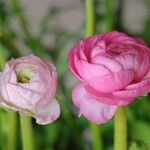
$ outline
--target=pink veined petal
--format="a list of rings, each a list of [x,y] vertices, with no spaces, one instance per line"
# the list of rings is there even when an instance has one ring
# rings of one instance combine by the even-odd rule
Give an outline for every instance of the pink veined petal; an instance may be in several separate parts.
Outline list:
[[[147,70],[149,70],[145,76],[144,75],[144,79],[150,78],[150,66],[149,69]]]
[[[150,79],[145,79],[147,80],[144,80],[138,83],[132,84],[126,87],[124,90],[115,92],[112,94],[115,96],[120,97],[120,99],[127,99],[127,101],[128,103],[126,104],[130,103],[136,99],[137,97],[142,96],[149,93],[150,91]],[[123,101],[118,103],[120,104],[118,105],[122,105]]]
[[[44,104],[46,105],[40,108],[38,108],[34,111],[36,111],[36,115],[32,117],[34,117],[35,118],[37,123],[43,125],[51,123],[54,121],[59,117],[60,113],[60,107],[58,103],[55,99],[54,99],[50,101],[46,104]]]
[[[135,50],[136,48],[137,53],[138,51],[137,58],[140,62],[140,67],[137,72],[137,78],[141,79],[142,78],[145,76],[149,69],[150,57],[150,49],[141,45],[140,46],[136,45],[132,46],[134,47]]]
[[[116,43],[119,44],[129,44],[135,42],[133,38],[130,37],[123,33],[117,31],[113,31],[111,32],[107,32],[102,35],[102,39],[106,41],[106,44]]]
[[[135,89],[136,86],[135,85],[131,87],[133,88],[130,87],[130,89],[127,89],[120,91],[113,92],[113,95],[118,96],[122,98],[130,98],[131,100],[131,101],[138,97],[146,94],[150,92],[150,85],[149,84],[147,85],[143,83],[141,83],[141,85],[137,85],[137,89],[136,87]],[[142,84],[144,85],[143,87]]]
[[[112,94],[113,93],[102,93],[96,90],[92,87],[86,84],[84,84],[84,86],[85,90],[98,100],[99,102],[109,105],[123,106],[129,104],[131,100],[132,102],[133,98],[124,97],[120,97]]]
[[[93,50],[93,48],[98,46],[100,44],[98,44],[101,40],[101,35],[93,35],[95,36],[91,36],[87,38],[84,40],[81,41],[84,43],[84,52],[89,60],[90,56],[91,58],[91,53]]]
[[[101,124],[106,122],[110,120],[113,116],[117,108],[117,106],[110,105],[106,105],[106,104],[100,102],[87,92],[84,88],[82,84],[78,84],[74,89],[72,95],[73,102],[79,109],[81,114],[86,118],[92,122],[96,124]]]
[[[92,47],[96,46],[99,41],[101,41],[102,37],[103,36],[96,34],[98,35],[94,35],[84,39],[83,41],[86,41],[86,43],[89,43],[90,47]]]
[[[69,53],[68,56],[68,62],[69,68],[74,75],[80,80],[82,81],[82,79],[77,70],[76,65],[75,67],[75,63],[74,60],[75,62],[74,58],[75,56],[73,48]]]
[[[135,72],[135,80],[141,79],[146,73],[148,69],[149,65],[149,58],[147,54],[146,50],[143,49],[143,47],[140,47],[140,48],[134,45],[134,47],[132,44],[132,47],[130,46],[128,51],[121,55],[115,57],[115,61],[116,60],[121,63],[124,68],[127,69],[133,69]]]
[[[79,61],[78,61],[77,65],[77,69],[81,77],[85,80],[90,80],[91,78],[100,77],[106,75],[111,74],[111,71],[104,66],[102,65],[98,65],[92,64],[81,60]]]
[[[98,41],[92,50],[91,53],[91,58],[95,56],[100,53],[104,53],[106,48],[106,46],[105,41],[99,41],[99,43]]]
[[[148,79],[142,80],[142,81],[137,83],[131,84],[124,89],[128,90],[131,90],[144,87],[145,86],[150,86],[150,78]]]
[[[121,71],[123,68],[121,64],[117,61],[108,57],[101,54],[96,55],[95,57],[93,57],[91,62],[95,64],[103,65],[104,66],[109,69],[112,73],[115,73]]]
[[[29,83],[23,83],[11,84],[15,86],[16,86],[16,85],[20,87],[21,88],[31,91],[36,93],[40,93],[39,94],[44,92],[46,87],[48,86],[46,86],[47,82],[45,81],[41,82],[40,80],[36,80],[38,81],[34,81]],[[44,84],[45,82],[45,86]]]
[[[79,58],[79,59],[87,61],[88,60],[84,49],[84,43],[86,43],[82,40],[73,48],[75,49],[72,49]]]
[[[131,69],[135,71],[136,72],[135,75],[137,79],[139,75],[139,70],[141,66],[140,60],[139,62],[138,59],[134,54],[124,54],[122,55],[118,55],[120,56],[115,57],[116,60],[121,63],[125,70],[126,69]]]
[[[21,64],[25,64],[24,63],[26,64],[35,65],[37,64],[45,68],[44,65],[45,67],[45,63],[43,60],[42,62],[40,58],[33,55],[28,55],[30,56],[25,56],[15,59],[11,59],[8,63],[11,68],[12,66],[11,70],[15,65]]]
[[[130,70],[123,70],[117,73],[112,74],[103,76],[102,77],[96,76],[98,77],[89,78],[87,81],[88,84],[98,91],[104,93],[109,93],[119,90],[123,89],[125,87],[133,81],[134,77],[134,71],[129,69]]]
[[[6,87],[6,89],[1,89],[2,92],[4,97],[5,101],[8,102],[12,103],[14,106],[26,109],[26,108],[28,109],[32,109],[33,105],[32,106],[32,101],[34,101],[40,99],[41,95],[38,93],[31,90],[25,89],[17,85],[11,84],[7,84]],[[13,91],[11,92],[6,92],[8,91]]]
[[[150,65],[149,65],[148,70],[144,77],[144,79],[150,78]],[[150,49],[148,53],[149,63],[148,64],[150,64]]]

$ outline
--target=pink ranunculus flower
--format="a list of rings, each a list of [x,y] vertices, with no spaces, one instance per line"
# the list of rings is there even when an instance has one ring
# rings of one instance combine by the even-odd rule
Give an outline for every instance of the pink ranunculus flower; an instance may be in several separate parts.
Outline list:
[[[78,84],[73,90],[72,96],[73,102],[80,110],[80,114],[81,114],[94,123],[99,124],[106,122],[112,118],[116,110],[119,106],[123,106],[128,104],[132,102],[136,98],[150,92],[150,49],[146,45],[141,39],[129,37],[128,35],[116,31],[112,31],[99,35],[95,35],[80,41],[70,50],[68,61],[69,67],[73,74],[82,82]]]
[[[10,60],[6,65],[3,72],[1,74],[0,83],[1,99],[0,106],[3,107],[17,111],[19,111],[20,114],[27,115],[31,116],[35,118],[37,123],[41,124],[45,124],[50,123],[54,121],[59,117],[60,113],[60,108],[58,103],[54,97],[56,92],[57,76],[56,70],[53,64],[46,62],[43,61],[39,58],[35,56],[31,55],[30,56],[26,56],[15,59]]]

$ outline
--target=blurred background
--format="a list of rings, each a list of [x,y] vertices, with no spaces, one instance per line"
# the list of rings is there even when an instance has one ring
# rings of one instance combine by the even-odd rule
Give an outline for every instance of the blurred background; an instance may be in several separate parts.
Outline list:
[[[76,81],[69,72],[67,66],[67,53],[74,44],[85,36],[85,0],[26,0],[0,0],[0,69],[2,70],[5,61],[14,58],[32,53],[42,58],[43,59],[52,61],[56,66],[59,78],[57,95],[60,97],[61,109],[61,117],[55,122],[45,126],[41,126],[35,123],[33,119],[33,124],[36,150],[92,150],[92,137],[89,122],[82,117],[78,118],[78,110],[73,105],[71,101],[71,88],[75,85]],[[105,0],[95,0],[96,12],[95,11],[96,21],[96,35],[105,31],[105,21],[109,18],[111,28],[120,31],[124,32],[130,35],[138,36],[145,40],[148,45],[150,44],[150,0],[113,0],[109,8]],[[129,150],[150,150],[150,96],[145,96],[139,98],[139,99],[127,107],[128,123],[128,144]],[[8,146],[8,132],[10,132],[12,123],[6,110],[0,109],[0,150],[11,150]],[[113,150],[113,119],[107,123],[101,126],[100,129],[104,150]],[[15,143],[15,149],[21,150],[20,129],[18,115],[15,117],[16,137],[13,142]]]

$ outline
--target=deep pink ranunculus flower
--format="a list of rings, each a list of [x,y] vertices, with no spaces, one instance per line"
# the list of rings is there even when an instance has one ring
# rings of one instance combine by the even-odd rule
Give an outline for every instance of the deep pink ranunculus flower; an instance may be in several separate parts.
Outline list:
[[[112,118],[118,106],[126,105],[130,103],[138,97],[150,92],[150,50],[141,39],[137,38],[133,38],[123,33],[115,31],[111,31],[100,35],[95,35],[80,41],[70,50],[68,61],[69,67],[72,72],[80,81],[80,82],[73,90],[72,96],[73,102],[80,110],[80,114],[81,114],[94,123],[99,124],[106,122]]]
[[[0,84],[1,99],[0,106],[3,107],[17,111],[19,111],[20,114],[27,115],[31,116],[35,118],[37,123],[41,124],[45,124],[50,123],[57,119],[59,116],[60,112],[60,108],[58,103],[55,99],[54,97],[56,92],[57,76],[56,70],[53,64],[46,62],[43,61],[39,58],[35,56],[31,55],[30,56],[26,56],[15,59],[10,60],[6,65],[3,72],[1,73]]]

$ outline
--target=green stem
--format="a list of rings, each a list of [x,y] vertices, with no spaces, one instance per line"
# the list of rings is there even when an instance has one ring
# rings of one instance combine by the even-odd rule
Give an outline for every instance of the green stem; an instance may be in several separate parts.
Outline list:
[[[2,124],[2,128],[5,129],[7,138],[7,146],[6,146],[8,150],[16,150],[16,142],[17,126],[17,117],[15,112],[11,111],[7,111],[6,114],[6,118],[4,112],[1,116],[3,120]],[[0,60],[1,58],[0,63],[0,71],[2,71],[5,65],[6,61],[6,57],[4,52],[5,50],[4,45],[3,47],[1,43],[0,45]]]
[[[86,35],[87,37],[93,35],[95,31],[95,6],[94,8],[95,4],[94,6],[94,0],[86,0]]]
[[[7,146],[8,150],[16,150],[16,140],[17,126],[17,120],[16,113],[11,111],[6,112],[7,114],[7,118],[9,123],[5,124],[6,126],[8,127],[6,128],[8,141]],[[4,122],[6,123],[8,121]]]
[[[112,10],[113,6],[112,8],[113,1],[111,0],[104,0],[104,13],[103,28],[103,32],[107,32],[111,30],[112,30],[113,26],[113,8]]]
[[[91,123],[90,125],[92,133],[93,143],[93,148],[91,149],[96,150],[102,150],[103,148],[103,146],[101,137],[101,133],[100,126],[98,126],[94,124]]]
[[[86,37],[93,35],[95,31],[95,4],[94,6],[95,1],[93,0],[86,0]],[[102,141],[101,136],[100,127],[91,123],[90,126],[92,134],[93,146],[93,150],[102,150]]]
[[[34,140],[32,126],[31,118],[29,117],[20,116],[20,122],[21,130],[22,140],[23,150],[34,150]]]
[[[120,109],[119,107],[115,114],[114,121],[114,150],[127,150],[127,121],[126,116],[125,109],[120,107]]]

